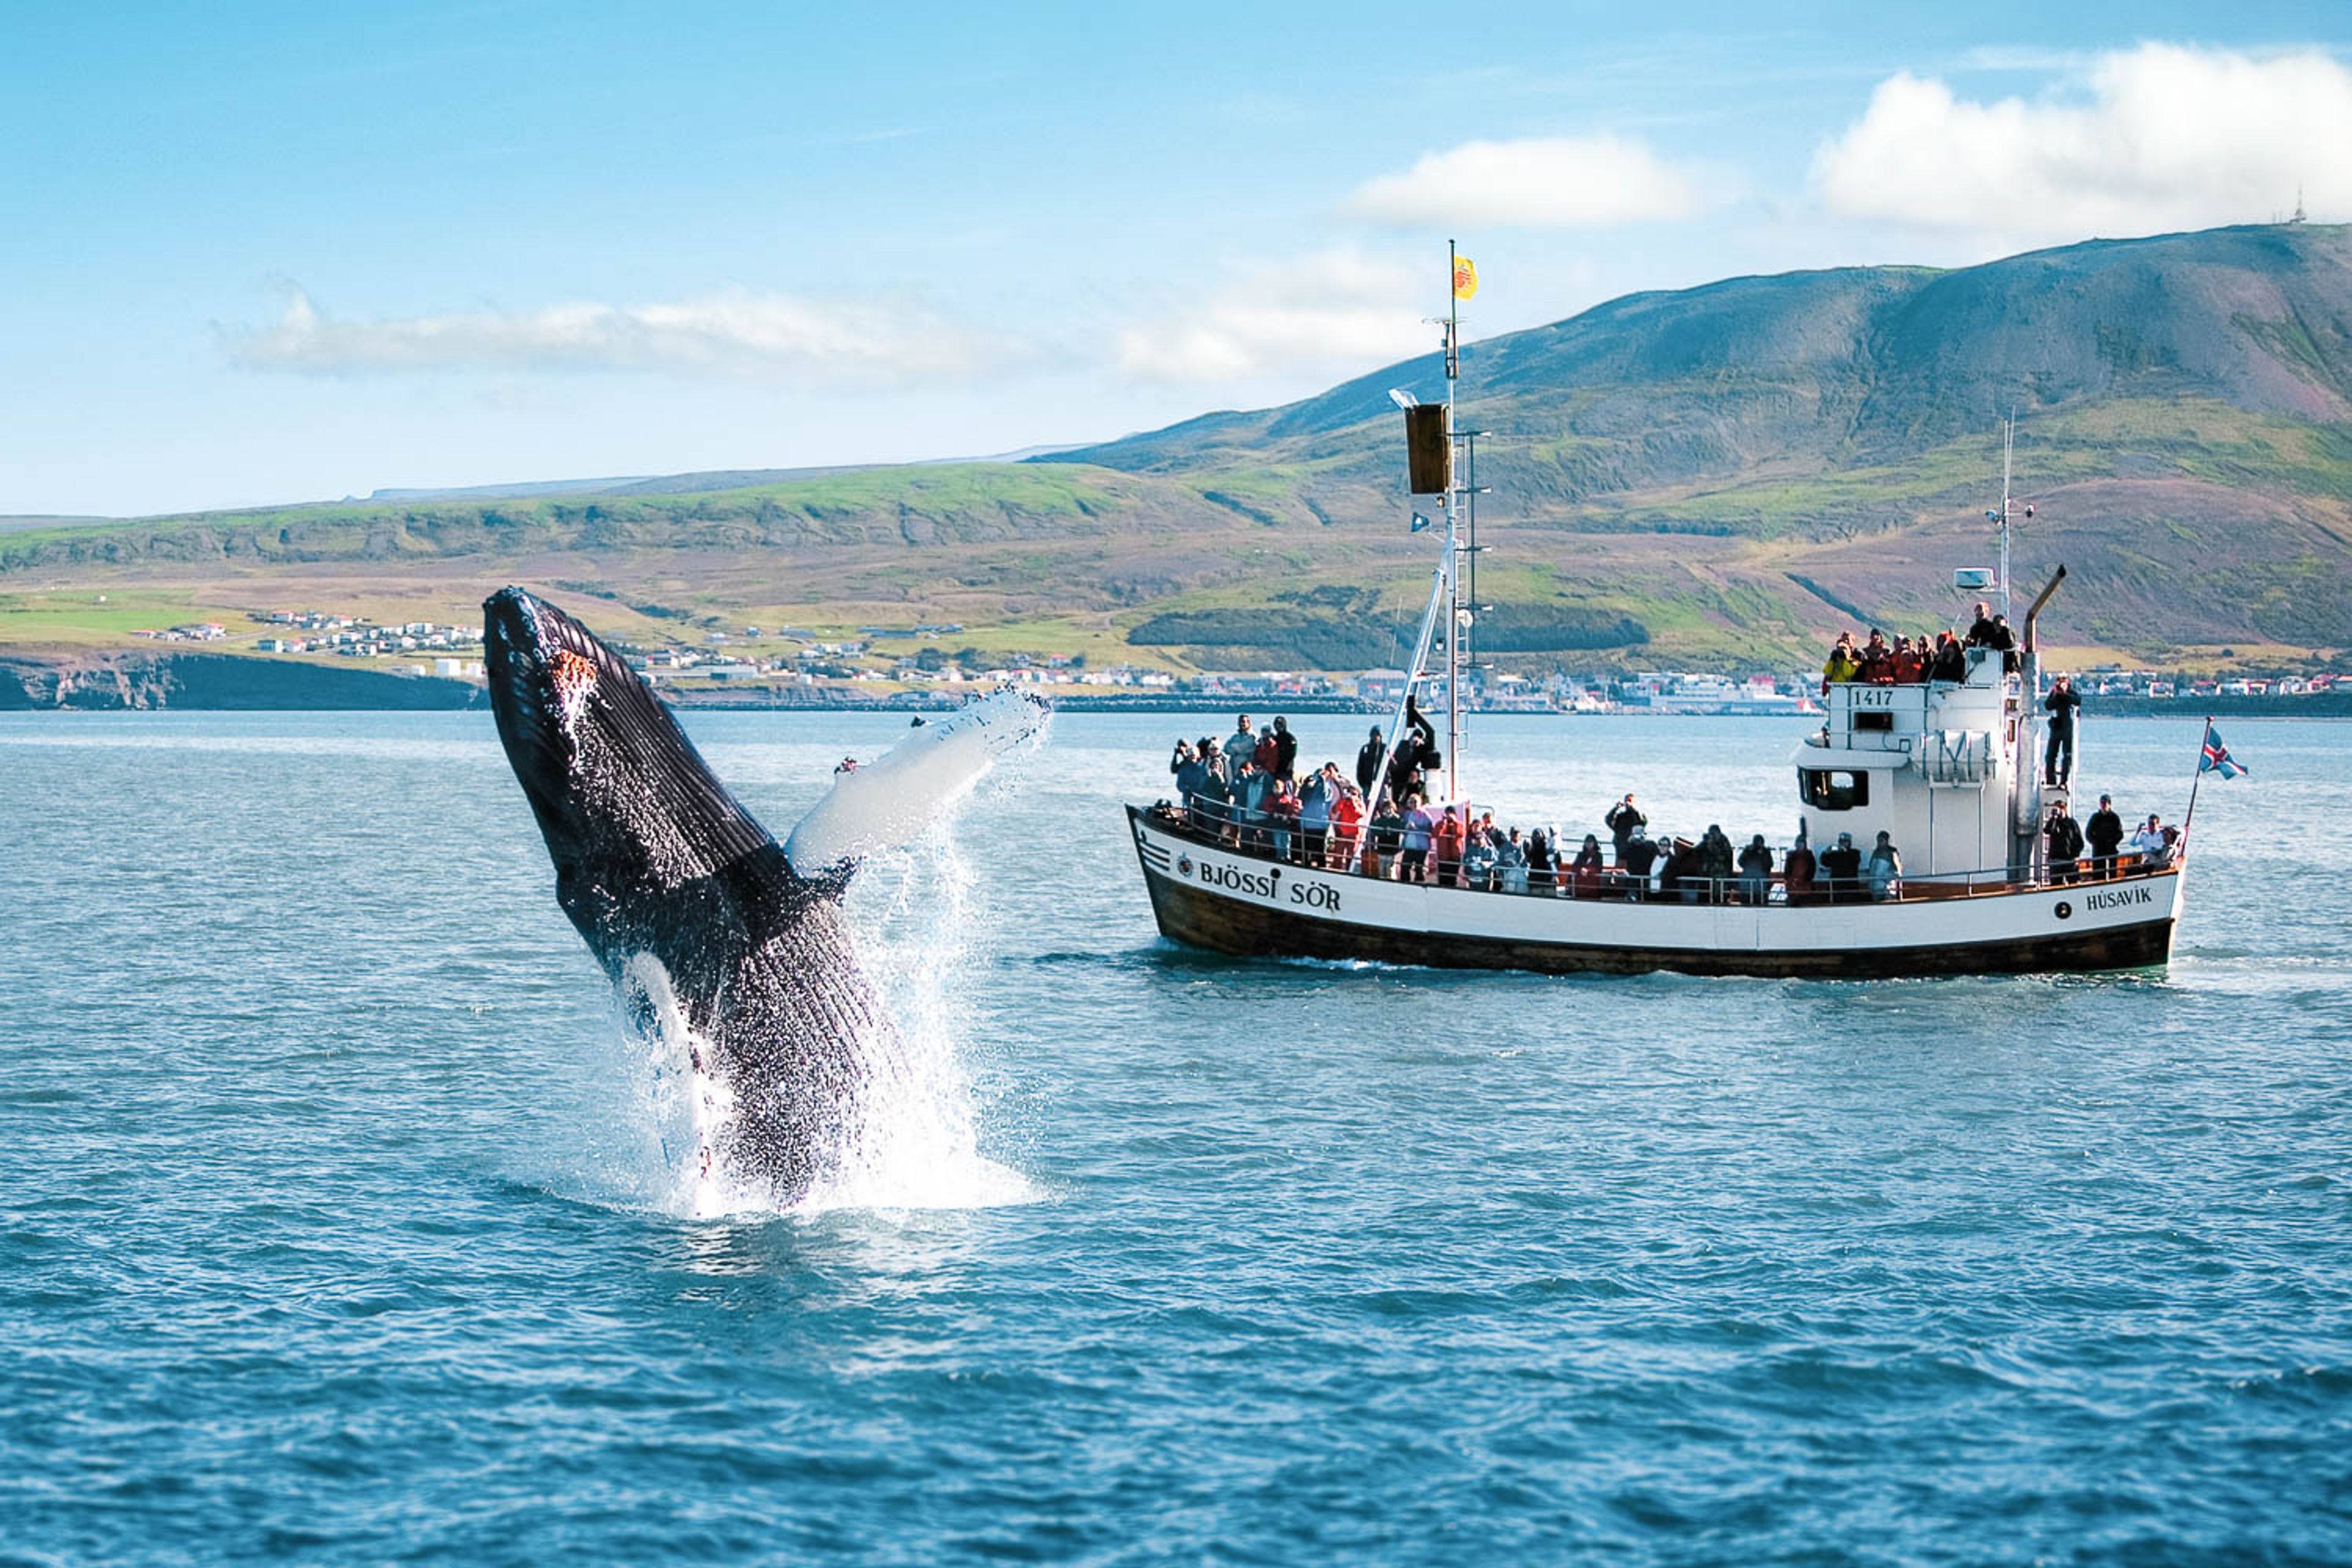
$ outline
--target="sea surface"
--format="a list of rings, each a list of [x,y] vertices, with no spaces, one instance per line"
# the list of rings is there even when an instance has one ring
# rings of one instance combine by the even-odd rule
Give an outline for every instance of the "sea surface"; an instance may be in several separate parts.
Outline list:
[[[1118,805],[1163,794],[1172,738],[1224,731],[1232,715],[1067,716],[931,837],[866,868],[852,906],[866,963],[926,1065],[886,1163],[797,1213],[688,1219],[657,1082],[553,898],[547,859],[485,715],[163,714],[0,716],[0,1564],[58,1563],[2212,1563],[2352,1562],[2352,728],[2243,721],[2222,726],[2251,777],[2202,789],[2186,924],[2169,968],[2105,976],[1859,983],[1484,975],[1211,959],[1157,940]],[[1664,830],[1790,831],[1798,721],[1523,718],[1478,721],[1475,776],[1503,820],[1585,831],[1629,788]],[[905,721],[881,715],[694,714],[689,731],[780,837],[845,754],[875,754]],[[2084,720],[2083,775],[2132,813],[2182,811],[2199,737],[2195,723],[2099,720]],[[1307,718],[1306,755],[1352,759],[1360,721]]]

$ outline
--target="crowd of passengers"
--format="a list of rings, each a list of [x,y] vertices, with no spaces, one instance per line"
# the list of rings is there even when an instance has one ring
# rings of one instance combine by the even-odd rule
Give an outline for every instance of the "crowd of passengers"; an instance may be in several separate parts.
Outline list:
[[[1430,723],[1408,701],[1406,729],[1391,752],[1380,728],[1372,727],[1350,778],[1331,760],[1300,775],[1297,738],[1279,715],[1262,731],[1243,713],[1232,736],[1176,742],[1170,763],[1183,816],[1193,830],[1248,854],[1382,879],[1536,896],[1747,904],[1882,901],[1902,896],[1903,858],[1885,831],[1865,850],[1846,832],[1816,852],[1801,820],[1793,845],[1777,851],[1759,832],[1740,847],[1716,824],[1696,839],[1650,833],[1649,819],[1628,793],[1602,818],[1609,841],[1589,832],[1572,851],[1559,830],[1497,826],[1492,813],[1430,801],[1426,776],[1442,761]],[[2153,815],[2128,836],[2109,797],[2084,825],[2054,806],[2044,831],[2049,880],[2064,883],[2109,877],[2132,859],[2150,868],[2168,862],[2179,836]],[[1373,792],[1386,757],[1388,788]]]
[[[1872,627],[1865,641],[1858,644],[1853,632],[1842,632],[1824,661],[1822,689],[1837,683],[1913,684],[1932,681],[1960,682],[1968,679],[1968,648],[1981,647],[2000,654],[2005,670],[2016,671],[2018,640],[2005,616],[1990,614],[1987,603],[1976,604],[1973,622],[1965,636],[1943,629],[1930,637],[1899,635],[1890,645],[1880,629]]]

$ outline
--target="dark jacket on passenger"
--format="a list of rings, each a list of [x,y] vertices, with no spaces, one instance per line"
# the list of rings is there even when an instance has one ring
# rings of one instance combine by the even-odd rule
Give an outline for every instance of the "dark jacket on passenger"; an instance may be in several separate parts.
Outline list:
[[[2103,808],[2094,814],[2085,826],[2085,837],[2094,854],[2102,857],[2114,857],[2126,836],[2123,825],[2117,814],[2110,808]]]
[[[1734,875],[1735,868],[1734,849],[1727,836],[1712,828],[1702,839],[1696,850],[1697,870],[1699,875],[1712,879],[1728,879]]]
[[[1659,852],[1659,846],[1645,838],[1635,838],[1627,843],[1620,858],[1620,866],[1630,875],[1637,879],[1646,879],[1653,868]]]
[[[2084,847],[2084,837],[2079,823],[2068,814],[2062,812],[2049,822],[2044,831],[2052,861],[2073,862],[2079,858]]]

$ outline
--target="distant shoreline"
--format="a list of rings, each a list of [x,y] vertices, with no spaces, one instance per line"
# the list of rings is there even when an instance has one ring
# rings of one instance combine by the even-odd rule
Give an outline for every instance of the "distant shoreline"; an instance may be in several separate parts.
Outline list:
[[[66,659],[0,658],[0,711],[190,710],[194,711],[421,711],[488,708],[486,689],[466,679],[215,653],[142,653]],[[963,695],[934,691],[868,696],[837,688],[778,687],[758,691],[660,689],[664,700],[681,711],[941,711],[961,705]],[[1257,697],[1057,690],[1047,693],[1057,710],[1073,712],[1192,713],[1247,709],[1272,714],[1381,716],[1390,706],[1349,697]],[[2086,717],[2214,717],[2330,720],[2352,718],[2352,691],[2297,697],[2093,698],[2084,707]],[[1531,712],[1552,717],[1722,717],[1699,714],[1643,714],[1638,709],[1604,716],[1496,708],[1476,710],[1488,716]]]

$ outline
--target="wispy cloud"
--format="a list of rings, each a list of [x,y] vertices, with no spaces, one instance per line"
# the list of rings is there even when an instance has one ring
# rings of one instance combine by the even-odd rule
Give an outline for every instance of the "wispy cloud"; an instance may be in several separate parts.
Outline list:
[[[1960,68],[1980,71],[2027,72],[2080,72],[2089,68],[2097,58],[2089,52],[2017,45],[1985,45],[1970,47],[1960,58]]]
[[[1423,156],[1407,171],[1374,178],[1355,191],[1345,209],[1351,216],[1394,226],[1462,226],[1590,228],[1691,216],[1705,205],[1701,180],[1694,170],[1664,160],[1641,141],[1603,133],[1596,136],[1472,142]]]
[[[2071,98],[1978,101],[1960,98],[1942,80],[1899,74],[1879,84],[1862,117],[1816,152],[1811,176],[1823,204],[1840,216],[1893,221],[1927,229],[1976,230],[2002,238],[2132,234],[2266,219],[2291,208],[2300,189],[2313,210],[2332,216],[2352,212],[2352,72],[2326,53],[2308,51],[2260,58],[2228,50],[2159,44],[2097,56]]]
[[[1360,370],[1434,346],[1433,330],[1423,322],[1429,289],[1428,272],[1343,248],[1252,268],[1223,288],[1159,321],[1130,326],[1118,334],[1115,354],[1119,370],[1135,380],[1164,383],[1240,384],[1270,374]]]
[[[321,311],[300,289],[290,289],[285,311],[274,325],[224,334],[232,360],[245,368],[329,375],[463,370],[658,373],[688,377],[779,380],[822,377],[860,386],[969,380],[1026,357],[1026,349],[1009,338],[953,324],[921,308],[822,300],[734,290],[669,303],[634,305],[575,302],[521,311],[485,310],[406,317],[345,319]]]

